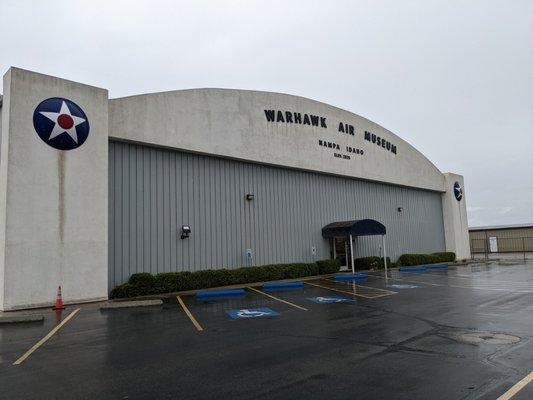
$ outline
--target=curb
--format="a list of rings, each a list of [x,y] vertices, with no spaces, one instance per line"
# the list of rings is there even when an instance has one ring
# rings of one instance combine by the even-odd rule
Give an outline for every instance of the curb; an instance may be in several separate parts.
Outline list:
[[[355,274],[337,274],[333,275],[333,280],[336,281],[364,281],[368,279],[368,275],[365,273],[357,273]]]
[[[242,289],[231,289],[229,290],[206,290],[198,291],[196,294],[196,298],[221,297],[222,296],[233,296],[244,295],[246,290]]]
[[[426,266],[422,265],[421,266],[417,266],[401,267],[398,269],[400,272],[423,272],[427,270]]]
[[[427,270],[447,270],[449,267],[448,263],[438,263],[436,264],[432,264],[424,265],[424,268],[425,266]]]
[[[0,324],[20,323],[31,322],[40,322],[44,320],[44,315],[34,314],[32,315],[21,315],[5,316],[1,316],[0,319]]]
[[[143,307],[152,306],[159,306],[163,304],[162,300],[157,299],[155,300],[140,300],[128,301],[114,302],[110,302],[101,306],[100,305],[100,310],[116,309],[123,308]]]
[[[241,289],[244,287],[252,287],[261,286],[265,283],[272,282],[274,281],[260,281],[258,282],[253,282],[208,288],[198,289],[194,289],[183,291],[149,295],[126,298],[119,298],[110,300],[115,303],[121,303],[130,301],[145,300],[176,298],[177,295],[181,296],[194,295],[199,291],[206,290],[222,290]],[[306,277],[293,278],[277,281],[275,282],[289,282],[313,280],[319,278],[324,278],[331,277],[333,274],[326,274],[322,275],[314,275]]]
[[[303,281],[279,282],[281,281],[271,281],[273,282],[269,282],[263,283],[262,288],[267,290],[270,289],[277,289],[296,288],[300,288],[304,285]]]

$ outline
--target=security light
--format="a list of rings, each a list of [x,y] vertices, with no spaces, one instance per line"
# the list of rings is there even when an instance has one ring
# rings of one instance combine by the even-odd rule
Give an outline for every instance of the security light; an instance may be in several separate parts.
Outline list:
[[[183,225],[181,231],[182,231],[181,238],[182,239],[188,238],[191,232],[191,229],[189,225]]]

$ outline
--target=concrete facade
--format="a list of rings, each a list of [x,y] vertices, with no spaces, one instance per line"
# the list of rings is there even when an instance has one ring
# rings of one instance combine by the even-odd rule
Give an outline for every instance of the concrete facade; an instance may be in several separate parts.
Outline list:
[[[445,191],[443,174],[425,157],[412,146],[388,130],[356,114],[313,100],[284,94],[230,89],[196,89],[141,95],[110,100],[110,138],[254,162],[333,174],[437,191]],[[384,139],[397,146],[397,154],[364,139],[365,131]],[[316,126],[303,123],[305,115],[325,118],[325,127],[318,121]],[[319,140],[338,144],[341,149],[333,150],[319,145]],[[363,150],[363,155],[352,154],[346,151],[346,146]],[[276,121],[268,121],[264,111],[274,110]],[[346,131],[346,125],[354,127],[353,134],[338,131],[341,123]],[[302,115],[302,123],[293,122],[295,113]],[[335,153],[350,156],[350,160],[334,156]],[[292,113],[292,122],[287,122],[287,112]],[[282,112],[283,122],[278,120],[278,111]]]
[[[2,152],[2,135],[3,131],[2,127],[4,118],[8,119],[8,115],[4,111],[5,104],[3,95],[0,95],[0,207],[5,207],[5,197],[6,189],[5,185],[6,181],[6,177],[2,175],[1,162],[3,157]],[[5,268],[2,255],[5,254],[5,231],[0,228],[0,311],[3,310],[4,301],[5,273]],[[0,226],[5,226],[5,212],[0,208]],[[10,82],[4,82],[4,91],[8,91]]]
[[[456,253],[457,259],[471,259],[468,229],[468,224],[466,208],[466,194],[464,188],[464,178],[460,175],[449,173],[444,174],[447,191],[442,194],[444,227],[446,244],[447,251],[451,251]],[[462,189],[462,197],[459,201],[454,194],[454,186],[457,181]]]
[[[12,67],[4,77],[0,150],[0,308],[5,310],[46,305],[53,302],[58,285],[62,285],[64,301],[70,302],[89,301],[108,297],[108,275],[116,284],[126,277],[115,278],[116,254],[121,253],[120,268],[130,261],[131,250],[120,247],[116,239],[131,246],[132,235],[144,245],[130,221],[154,224],[156,232],[164,226],[162,241],[175,250],[163,254],[163,263],[135,264],[135,270],[173,270],[242,265],[239,259],[249,245],[260,262],[308,261],[311,246],[317,249],[316,257],[327,257],[327,243],[321,240],[317,227],[334,219],[371,217],[386,223],[398,240],[392,240],[393,253],[450,250],[465,258],[469,255],[465,199],[458,203],[453,196],[453,181],[458,180],[463,185],[462,177],[442,173],[414,147],[384,128],[360,116],[323,103],[291,95],[243,90],[201,89],[159,93],[109,100],[106,90],[18,69]],[[39,131],[31,117],[42,103],[52,98],[66,99],[82,109],[90,121],[90,131],[86,142],[70,150],[50,147],[53,134]],[[217,230],[226,227],[216,207],[212,209],[206,203],[212,188],[226,189],[228,197],[221,200],[236,206],[228,209],[225,220],[233,221],[249,208],[254,219],[244,219],[243,231],[234,230],[234,243],[202,255],[209,245],[192,237],[186,244],[177,235],[181,224],[194,224],[176,216],[186,207],[198,207],[191,216],[214,212],[215,218],[205,218],[200,231],[193,225],[193,235],[206,232],[208,222]],[[276,218],[289,225],[300,242],[288,249],[276,233],[260,236]],[[193,246],[200,258],[176,262],[179,246]],[[171,182],[170,177],[182,176],[184,162],[176,159],[194,159],[185,183]],[[110,140],[112,149],[139,155],[134,164],[113,154],[109,169]],[[376,253],[380,248],[361,238],[360,253]],[[133,203],[133,198],[143,198],[150,192],[150,207]],[[203,195],[202,199],[182,195],[190,186]],[[259,194],[254,201],[246,202],[243,197],[250,188]],[[263,199],[278,192],[284,195],[267,205]],[[313,207],[330,207],[331,211],[313,214]],[[108,214],[113,217],[112,234],[108,234]],[[304,224],[310,232],[308,236],[298,235],[306,230],[293,224]],[[255,242],[248,245],[246,235],[255,234]],[[156,154],[155,161],[143,159],[144,154]],[[133,204],[126,217],[122,208]],[[326,189],[336,194],[331,197],[323,196]],[[266,246],[278,249],[269,256]],[[271,193],[266,193],[260,182],[271,188]],[[286,207],[296,207],[295,212],[287,214]],[[210,262],[204,264],[201,257],[209,257]],[[147,180],[139,172],[151,174]],[[222,173],[227,183],[221,184]],[[260,243],[263,236],[268,244]]]
[[[3,297],[0,309],[7,310],[48,305],[54,301],[58,285],[62,285],[64,302],[88,301],[107,298],[107,244],[108,114],[108,98],[106,90],[14,68],[4,75],[4,95],[0,166],[0,268],[3,284]],[[61,151],[47,145],[36,135],[32,120],[32,116],[37,105],[44,99],[60,96],[78,103],[85,111],[90,121],[90,134],[83,146],[71,151]]]

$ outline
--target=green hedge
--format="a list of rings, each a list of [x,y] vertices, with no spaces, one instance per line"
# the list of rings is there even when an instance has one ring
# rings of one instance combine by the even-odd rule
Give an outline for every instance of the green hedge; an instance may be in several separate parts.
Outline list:
[[[453,252],[435,252],[437,253],[432,253],[432,255],[437,257],[440,260],[437,262],[454,262],[456,259],[456,254]]]
[[[337,272],[340,270],[341,264],[339,259],[329,259],[325,260],[321,260],[316,262],[319,268],[319,273],[320,275],[327,274],[332,274]]]
[[[285,279],[291,279],[322,274],[331,274],[339,271],[341,263],[337,260],[322,260],[314,263],[277,264],[261,266],[245,267],[234,269],[201,270],[194,272],[180,272],[162,273],[154,275],[147,273],[141,273],[133,274],[127,283],[115,287],[111,293],[110,298],[121,298],[183,291],[230,285]]]
[[[367,257],[358,258],[354,259],[354,269],[359,270],[380,269],[384,267],[383,257],[371,256]],[[387,257],[387,264],[390,268],[392,266],[390,258],[391,257]]]
[[[451,252],[437,252],[439,253],[425,254],[404,254],[399,257],[397,264],[401,266],[408,266],[428,264],[444,262],[451,262],[455,261],[456,257],[455,253]]]

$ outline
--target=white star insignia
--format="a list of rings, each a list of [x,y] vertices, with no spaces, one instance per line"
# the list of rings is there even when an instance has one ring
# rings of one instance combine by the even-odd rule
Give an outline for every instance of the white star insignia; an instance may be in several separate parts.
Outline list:
[[[55,125],[48,139],[48,141],[64,133],[66,133],[73,139],[75,143],[78,143],[78,138],[76,130],[76,126],[77,126],[86,121],[85,119],[72,115],[65,101],[63,101],[59,112],[39,112],[41,114],[55,123]]]

